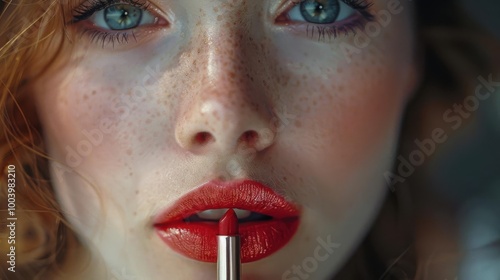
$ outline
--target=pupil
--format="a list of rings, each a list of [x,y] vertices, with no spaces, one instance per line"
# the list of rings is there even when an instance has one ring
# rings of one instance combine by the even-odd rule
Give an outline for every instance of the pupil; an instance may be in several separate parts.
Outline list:
[[[316,9],[315,12],[315,16],[319,16],[321,13],[323,9],[323,5],[319,4]]]

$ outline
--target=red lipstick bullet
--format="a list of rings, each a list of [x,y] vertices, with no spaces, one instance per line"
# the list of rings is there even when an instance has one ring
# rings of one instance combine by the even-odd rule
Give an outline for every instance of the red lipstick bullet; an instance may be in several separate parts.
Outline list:
[[[219,235],[217,236],[218,242],[217,269],[217,280],[240,280],[240,268],[241,264],[240,255],[240,241],[238,219],[233,209],[229,209],[219,221]]]

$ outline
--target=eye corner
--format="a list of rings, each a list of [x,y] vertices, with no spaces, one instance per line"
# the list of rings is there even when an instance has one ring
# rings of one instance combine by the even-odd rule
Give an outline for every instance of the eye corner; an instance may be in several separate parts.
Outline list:
[[[164,27],[168,27],[171,25],[172,21],[168,14],[166,13],[162,10],[152,4],[149,4],[149,6],[148,10],[151,12],[155,19],[153,24],[159,26]]]
[[[275,18],[274,22],[275,24],[285,26],[290,25],[290,19],[286,14],[282,13],[276,18]]]

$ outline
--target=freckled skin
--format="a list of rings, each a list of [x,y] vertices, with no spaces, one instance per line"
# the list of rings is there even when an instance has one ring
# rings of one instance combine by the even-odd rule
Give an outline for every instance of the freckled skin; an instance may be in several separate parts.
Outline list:
[[[53,183],[60,203],[80,237],[92,244],[94,259],[103,261],[110,269],[126,267],[139,279],[157,279],[162,275],[169,275],[169,279],[215,279],[215,264],[195,262],[173,252],[154,234],[151,221],[154,215],[197,186],[214,178],[233,179],[247,177],[264,182],[303,207],[302,221],[297,234],[285,248],[266,258],[243,266],[244,279],[281,279],[283,273],[310,256],[318,244],[316,239],[329,237],[341,246],[314,273],[311,279],[324,279],[338,270],[366,233],[387,191],[383,173],[390,169],[396,148],[400,122],[405,105],[414,87],[413,39],[410,6],[405,9],[365,48],[349,62],[342,53],[340,42],[353,44],[353,34],[322,42],[275,25],[272,18],[278,2],[234,1],[180,1],[171,8],[181,14],[164,30],[159,30],[115,50],[92,43],[84,37],[77,42],[72,54],[79,61],[71,60],[63,67],[48,72],[36,82],[34,95],[42,123],[49,154],[75,171],[52,164]],[[238,160],[244,173],[231,174],[226,167],[230,160]],[[386,8],[387,0],[374,1],[374,10]],[[251,158],[242,153],[242,147],[250,147],[254,150]],[[90,279],[104,279],[99,275],[93,275]]]

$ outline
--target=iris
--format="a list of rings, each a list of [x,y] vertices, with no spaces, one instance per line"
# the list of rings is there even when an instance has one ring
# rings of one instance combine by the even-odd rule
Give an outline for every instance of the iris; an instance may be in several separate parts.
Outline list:
[[[340,4],[338,0],[306,0],[301,2],[300,7],[301,13],[305,20],[312,23],[323,24],[331,23],[335,22],[340,12]]]
[[[141,8],[126,4],[119,4],[108,7],[104,11],[104,17],[105,21],[109,27],[113,30],[122,30],[131,29],[136,27],[140,24],[143,12]]]

